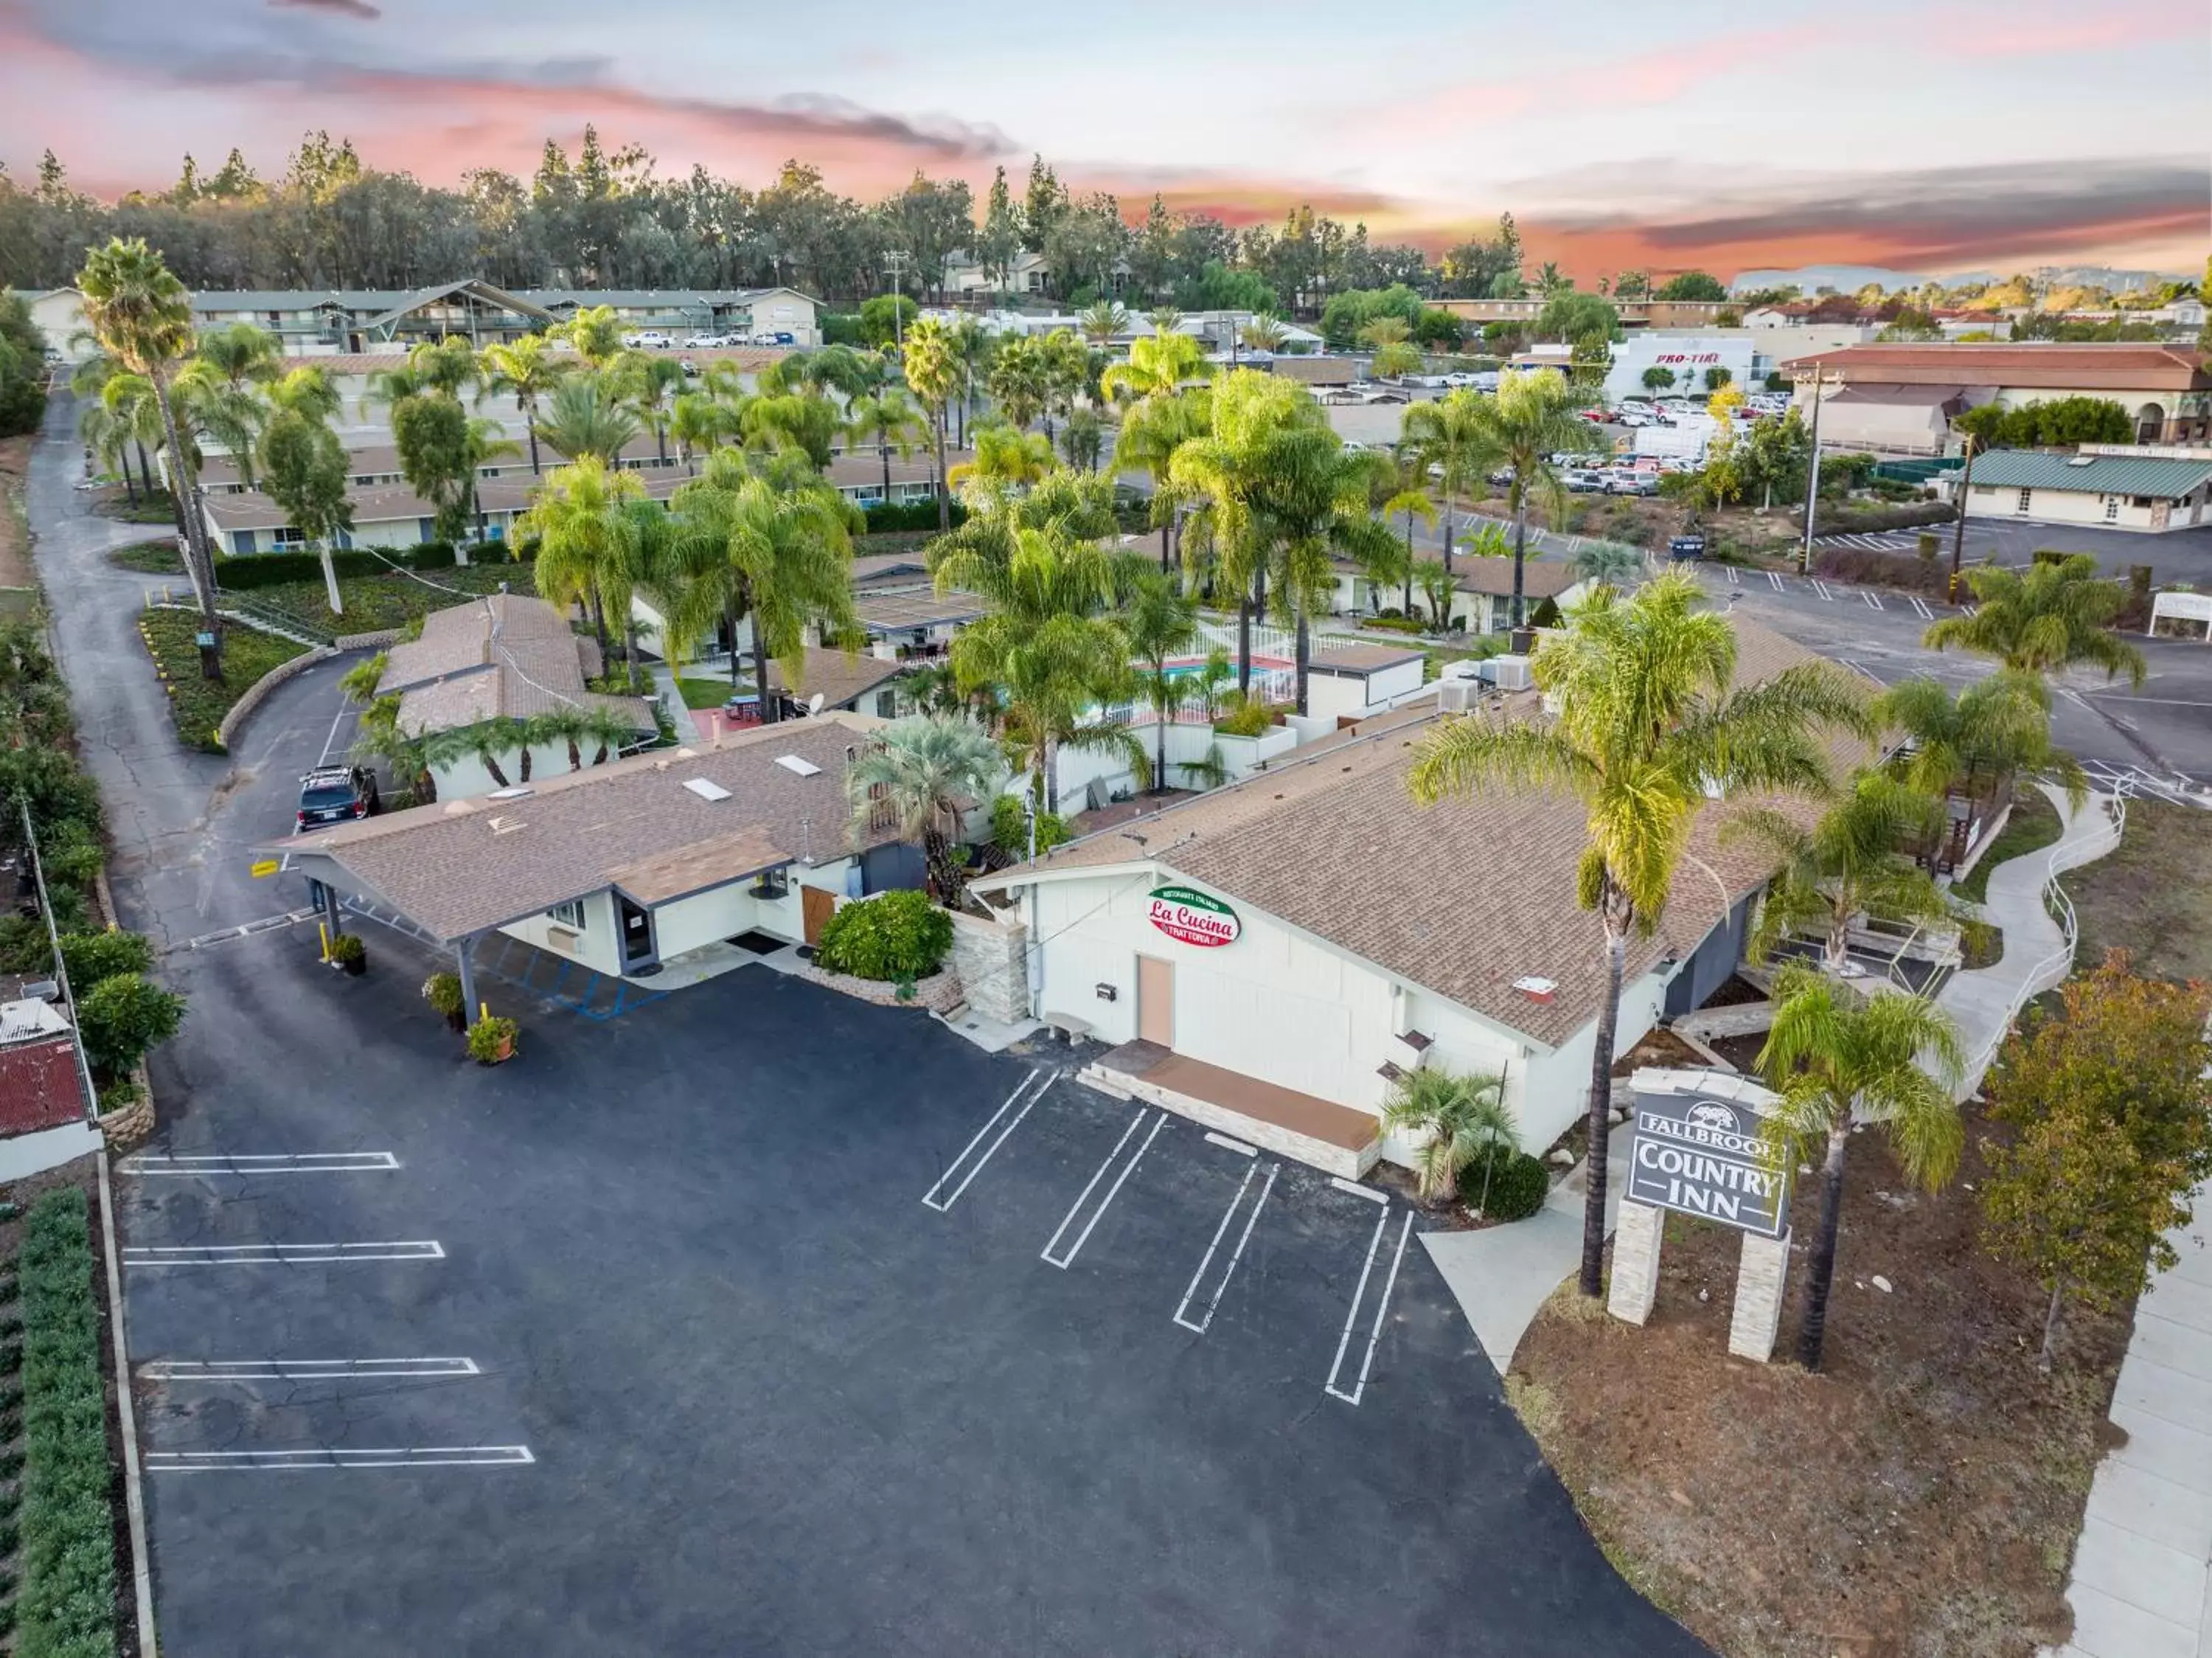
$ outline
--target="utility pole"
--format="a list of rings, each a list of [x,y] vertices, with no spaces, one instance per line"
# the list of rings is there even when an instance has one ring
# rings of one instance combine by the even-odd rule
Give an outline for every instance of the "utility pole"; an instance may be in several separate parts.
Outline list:
[[[884,255],[886,277],[893,283],[895,346],[902,357],[902,320],[903,276],[910,256],[903,251],[892,249]]]
[[[1974,436],[1969,432],[1965,440],[1965,468],[1959,489],[1958,507],[1948,594],[1948,600],[1955,606],[1960,600],[1964,536],[1972,476],[1977,446]]]
[[[1814,534],[1820,458],[1819,434],[1820,408],[1826,381],[1820,362],[1816,359],[1814,367],[1814,393],[1808,487],[1804,511],[1803,532],[1800,563],[1800,575],[1808,574]]]

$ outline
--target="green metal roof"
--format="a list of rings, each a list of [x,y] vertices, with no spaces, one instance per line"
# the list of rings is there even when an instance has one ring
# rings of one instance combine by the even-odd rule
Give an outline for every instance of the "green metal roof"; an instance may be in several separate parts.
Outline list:
[[[2126,496],[2148,496],[2177,499],[2185,497],[2212,475],[2212,460],[2111,456],[2076,456],[2021,450],[1997,450],[1976,457],[1972,471],[1974,487],[2043,488]]]

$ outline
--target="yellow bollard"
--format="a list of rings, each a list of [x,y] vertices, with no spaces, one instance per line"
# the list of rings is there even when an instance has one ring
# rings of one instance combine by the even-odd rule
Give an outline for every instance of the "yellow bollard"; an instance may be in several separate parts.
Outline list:
[[[322,960],[327,964],[330,960],[330,940],[327,923],[319,923],[319,932],[321,940]]]

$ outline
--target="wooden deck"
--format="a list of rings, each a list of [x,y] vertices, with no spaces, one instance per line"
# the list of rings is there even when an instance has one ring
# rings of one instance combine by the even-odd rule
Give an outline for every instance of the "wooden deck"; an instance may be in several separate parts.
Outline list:
[[[1371,1114],[1167,1051],[1156,1045],[1137,1040],[1111,1050],[1086,1070],[1087,1079],[1125,1097],[1148,1099],[1171,1111],[1329,1172],[1357,1177],[1370,1167],[1379,1150],[1381,1120]]]

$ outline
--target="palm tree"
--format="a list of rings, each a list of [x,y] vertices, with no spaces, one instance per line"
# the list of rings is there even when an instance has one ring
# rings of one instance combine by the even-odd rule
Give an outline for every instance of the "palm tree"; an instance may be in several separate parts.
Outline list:
[[[167,454],[167,428],[150,379],[123,370],[108,375],[98,393],[100,409],[124,431],[138,457],[142,479],[149,498],[158,492],[168,493],[179,535],[188,533],[188,522],[182,492],[164,482],[159,492],[151,473],[149,445],[155,454]],[[173,476],[180,470],[173,464],[169,469]]]
[[[1534,280],[1540,296],[1547,302],[1573,290],[1573,280],[1567,277],[1554,261],[1546,261],[1540,268]]]
[[[1156,742],[1152,784],[1156,791],[1168,786],[1167,733],[1173,716],[1186,699],[1182,676],[1169,672],[1169,659],[1192,649],[1199,637],[1195,605],[1170,577],[1149,571],[1134,587],[1119,614],[1133,656],[1141,665],[1141,690],[1154,715]]]
[[[866,831],[877,811],[889,812],[902,840],[921,841],[930,893],[949,908],[957,902],[964,881],[953,847],[965,803],[994,798],[1006,772],[1006,759],[983,728],[958,715],[919,715],[894,722],[863,748],[846,772],[856,833]]]
[[[128,461],[126,446],[131,442],[129,423],[109,411],[103,404],[94,400],[80,405],[76,434],[92,459],[94,476],[102,476],[119,470],[125,484],[127,498],[135,506],[137,500],[137,485]]]
[[[1197,338],[1178,332],[1158,332],[1133,340],[1127,360],[1109,364],[1100,375],[1100,388],[1106,398],[1117,403],[1176,396],[1184,386],[1207,379],[1212,369]]]
[[[625,351],[612,372],[626,402],[655,437],[657,459],[664,466],[667,461],[666,443],[673,397],[684,389],[687,380],[680,363],[668,357],[644,351]]]
[[[2039,558],[2024,573],[1986,564],[1966,573],[1978,604],[1975,614],[1944,618],[1926,630],[1923,643],[1940,650],[1955,646],[1996,660],[2008,668],[2036,675],[2053,674],[2079,661],[2104,668],[2109,680],[2124,672],[2138,687],[2148,672],[2142,652],[2108,631],[2106,625],[2126,601],[2123,583],[2098,579],[2096,561],[2091,554],[2080,553],[2053,559]]]
[[[1425,1204],[1447,1204],[1456,1193],[1461,1173],[1476,1161],[1520,1150],[1519,1134],[1510,1110],[1505,1104],[1504,1075],[1469,1076],[1425,1067],[1401,1076],[1393,1085],[1383,1113],[1383,1124],[1391,1130],[1425,1136],[1416,1156],[1416,1193]]]
[[[1434,401],[1418,404],[1407,410],[1402,426],[1402,443],[1417,465],[1419,474],[1434,480],[1442,497],[1443,564],[1449,570],[1453,555],[1452,506],[1457,497],[1472,494],[1482,482],[1487,468],[1480,460],[1484,429],[1480,421],[1480,396],[1463,387]]]
[[[1071,466],[1094,472],[1100,464],[1104,445],[1104,426],[1098,415],[1089,408],[1078,408],[1068,414],[1060,436],[1061,451]]]
[[[1279,350],[1288,338],[1287,331],[1279,319],[1269,313],[1262,311],[1257,314],[1239,330],[1239,336],[1245,346],[1253,350],[1272,354]]]
[[[326,424],[335,420],[342,410],[342,399],[328,374],[318,365],[304,365],[294,369],[265,387],[265,394],[271,413],[295,412],[307,418]]]
[[[973,460],[951,469],[948,480],[963,496],[973,511],[987,511],[1042,480],[1054,467],[1053,448],[1042,434],[1020,431],[1006,424],[993,424],[975,429]]]
[[[1208,435],[1211,429],[1211,401],[1203,393],[1155,392],[1145,394],[1124,417],[1116,436],[1115,458],[1116,471],[1134,470],[1146,473],[1153,484],[1151,513],[1161,533],[1160,566],[1164,571],[1173,568],[1173,534],[1182,498],[1172,484],[1173,457],[1184,442]],[[1108,369],[1109,377],[1122,364]]]
[[[1577,400],[1565,379],[1554,369],[1525,373],[1506,370],[1496,395],[1476,400],[1474,453],[1479,472],[1504,467],[1511,472],[1506,496],[1515,524],[1512,625],[1518,628],[1525,622],[1524,572],[1528,507],[1532,494],[1542,494],[1555,526],[1564,521],[1567,506],[1564,484],[1550,457],[1555,453],[1589,449],[1594,429],[1573,412]]]
[[[611,306],[580,307],[570,320],[546,330],[550,338],[568,341],[587,367],[598,371],[609,368],[622,350],[620,320]]]
[[[882,499],[888,504],[891,499],[890,458],[894,448],[902,459],[911,454],[915,439],[927,435],[927,427],[902,385],[885,385],[876,391],[852,399],[846,409],[846,432],[855,443],[875,439],[882,465]]]
[[[808,393],[787,392],[757,396],[744,406],[739,422],[748,443],[759,449],[800,454],[816,473],[825,472],[835,456],[836,442],[846,424],[839,406],[829,398]]]
[[[986,387],[998,415],[1018,430],[1025,430],[1042,417],[1050,399],[1049,364],[1039,338],[1018,335],[1000,341],[986,374]]]
[[[436,341],[420,341],[409,350],[407,364],[421,387],[459,398],[465,393],[482,384],[483,369],[470,341],[458,336],[447,336]]]
[[[1079,328],[1084,338],[1092,345],[1103,349],[1109,347],[1116,337],[1127,332],[1131,326],[1131,314],[1117,302],[1102,298],[1085,310],[1078,319]]]
[[[629,545],[635,539],[635,521],[623,510],[625,504],[644,499],[644,485],[634,472],[611,469],[599,457],[587,455],[549,474],[515,527],[516,539],[536,540],[535,581],[540,595],[557,604],[586,603],[604,661],[611,659],[607,615],[618,592],[624,613],[629,610],[629,590],[617,573],[635,564]]]
[[[638,422],[597,375],[571,375],[558,383],[549,400],[546,416],[536,427],[536,434],[547,446],[572,462],[594,459],[613,468],[640,430]]]
[[[1900,845],[1929,833],[1942,804],[1883,771],[1863,771],[1810,828],[1772,808],[1747,810],[1723,827],[1723,838],[1750,840],[1780,863],[1746,944],[1747,958],[1764,963],[1781,944],[1804,931],[1817,931],[1823,936],[1825,970],[1841,975],[1849,968],[1849,933],[1861,917],[1914,926],[1941,923],[1954,919],[1953,906],[1930,875],[1899,853]]]
[[[197,360],[207,364],[235,390],[276,380],[283,350],[276,333],[242,320],[201,334],[197,346]]]
[[[548,336],[531,333],[509,342],[495,343],[483,349],[483,363],[488,373],[485,389],[493,395],[512,395],[525,418],[532,473],[541,472],[537,420],[538,409],[569,371],[569,363],[552,350]]]
[[[1598,914],[1603,944],[1603,974],[1589,1090],[1588,1192],[1580,1288],[1591,1297],[1601,1293],[1605,1225],[1606,1139],[1621,988],[1631,931],[1656,925],[1708,789],[1825,792],[1830,784],[1820,735],[1827,728],[1868,731],[1863,698],[1844,671],[1824,661],[1798,664],[1756,686],[1735,686],[1736,636],[1725,619],[1705,610],[1696,578],[1674,570],[1647,584],[1630,600],[1602,588],[1534,653],[1534,680],[1560,709],[1551,721],[1470,716],[1448,721],[1422,741],[1408,782],[1414,798],[1425,804],[1486,786],[1558,789],[1575,795],[1586,808],[1586,840],[1577,875],[1577,901]]]
[[[675,440],[689,475],[696,474],[691,461],[696,453],[712,451],[740,430],[741,415],[709,393],[687,393],[676,399],[669,424],[669,434]]]
[[[1873,715],[1882,726],[1907,734],[1911,746],[1895,762],[1899,774],[1911,787],[1939,798],[1960,792],[1972,804],[2000,794],[2014,778],[2046,781],[2064,788],[2077,809],[2087,794],[2087,778],[2075,756],[2053,744],[2049,732],[2050,691],[2039,677],[2008,667],[1956,693],[1932,677],[1901,680],[1875,699]]]
[[[1838,1238],[1845,1155],[1856,1125],[1881,1127],[1909,1178],[1933,1192],[1954,1175],[1965,1137],[1954,1093],[1964,1067],[1955,1031],[1948,1016],[1925,997],[1880,991],[1869,997],[1816,972],[1795,965],[1784,968],[1773,987],[1775,1021],[1756,1063],[1780,1100],[1766,1124],[1778,1167],[1795,1168],[1825,1141],[1821,1158],[1822,1205],[1799,1333],[1799,1358],[1808,1369],[1820,1369]]]
[[[950,528],[950,505],[945,453],[945,416],[950,400],[963,382],[963,368],[944,324],[935,318],[921,318],[907,335],[903,357],[907,384],[929,412],[933,425],[937,460],[937,491],[940,532]]]
[[[764,722],[775,718],[767,671],[771,656],[782,666],[787,685],[800,688],[808,629],[828,639],[845,637],[854,627],[851,585],[851,535],[860,512],[825,482],[785,468],[770,477],[750,470],[740,453],[725,449],[712,454],[701,478],[679,488],[675,498],[672,538],[659,582],[668,590],[667,631],[672,652],[729,623],[750,621],[754,681]]]
[[[236,466],[242,483],[253,484],[253,448],[267,410],[258,387],[246,381],[233,381],[214,361],[198,356],[179,370],[172,385],[172,400],[178,415],[185,445],[182,459],[187,494],[197,500],[207,442],[218,444]]]
[[[977,386],[982,380],[996,347],[996,337],[983,327],[978,318],[963,314],[947,331],[951,350],[960,369],[957,447],[965,448],[971,407]]]
[[[1455,577],[1436,561],[1421,560],[1413,579],[1428,608],[1432,631],[1441,633],[1449,631],[1452,612],[1460,593]]]
[[[114,238],[103,248],[91,250],[76,280],[87,328],[109,359],[149,381],[172,459],[181,463],[184,449],[169,393],[173,368],[193,346],[190,298],[180,282],[142,238]],[[213,564],[202,515],[180,498],[178,503],[185,519],[188,562],[200,602],[203,631],[215,637],[216,644],[203,652],[203,674],[211,680],[221,676],[221,622],[216,612]],[[180,464],[177,484],[180,496],[183,476]]]
[[[1578,577],[1593,583],[1624,588],[1644,573],[1645,565],[1643,555],[1635,548],[1614,542],[1594,541],[1584,545],[1576,554],[1572,563]]]

